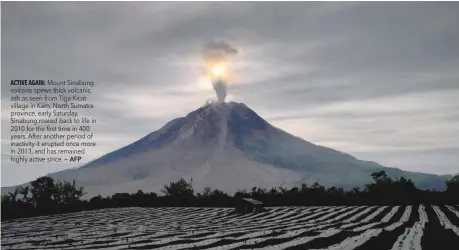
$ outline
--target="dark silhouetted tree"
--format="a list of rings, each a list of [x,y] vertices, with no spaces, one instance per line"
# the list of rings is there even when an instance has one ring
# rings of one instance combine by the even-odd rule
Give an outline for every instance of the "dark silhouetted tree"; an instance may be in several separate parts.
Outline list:
[[[85,193],[83,191],[83,187],[78,187],[75,182],[70,183],[66,181],[60,182],[62,181],[58,181],[55,185],[55,189],[54,198],[57,203],[62,204],[72,204],[78,202]]]
[[[457,175],[456,175],[451,179],[445,182],[447,188],[446,190],[447,192],[452,194],[453,193],[457,194],[459,197],[459,174]]]
[[[182,178],[179,181],[175,182],[170,182],[170,184],[164,186],[164,189],[160,190],[167,196],[193,196],[194,194],[194,190],[192,186],[192,182],[188,183],[187,181]]]
[[[54,180],[50,177],[41,177],[33,181],[32,181],[30,185],[31,187],[32,198],[37,204],[37,206],[47,206],[53,203],[53,197],[56,191],[55,186]]]
[[[24,187],[20,186],[22,187],[17,188],[18,192],[22,195],[22,197],[21,201],[25,203],[28,203],[30,201],[31,197],[29,197],[29,186]]]
[[[194,206],[196,201],[196,197],[194,195],[194,190],[192,186],[192,179],[188,182],[182,178],[176,182],[170,182],[170,184],[163,187],[165,188],[161,190],[165,195],[164,200],[166,204],[173,206]]]
[[[12,202],[16,202],[17,200],[17,196],[19,193],[19,189],[16,189],[12,192],[8,192],[8,201]]]

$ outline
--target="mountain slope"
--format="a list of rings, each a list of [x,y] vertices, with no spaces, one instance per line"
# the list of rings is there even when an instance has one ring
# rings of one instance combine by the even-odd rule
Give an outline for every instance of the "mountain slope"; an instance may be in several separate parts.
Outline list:
[[[49,175],[58,180],[75,180],[84,187],[89,196],[101,194],[110,195],[116,192],[134,192],[138,190],[159,192],[163,185],[181,178],[193,179],[195,189],[199,191],[205,187],[218,188],[231,193],[241,189],[246,189],[256,186],[268,188],[279,186],[289,187],[302,183],[312,183],[316,181],[324,185],[347,187],[361,186],[371,181],[370,174],[375,171],[384,170],[392,177],[404,176],[413,180],[418,187],[443,189],[445,177],[419,173],[406,172],[393,168],[386,168],[374,162],[362,161],[348,154],[314,144],[289,134],[271,125],[244,104],[231,102],[232,103],[213,103],[200,108],[181,118],[174,119],[158,130],[131,144],[107,154],[77,169],[66,170]]]

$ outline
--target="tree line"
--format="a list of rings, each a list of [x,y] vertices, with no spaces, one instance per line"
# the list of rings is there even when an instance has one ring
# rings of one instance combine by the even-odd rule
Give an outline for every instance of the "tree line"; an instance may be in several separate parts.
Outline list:
[[[188,181],[181,179],[175,182],[171,182],[161,190],[162,196],[153,192],[145,193],[141,190],[133,194],[125,193],[117,193],[111,196],[103,197],[99,195],[87,200],[81,199],[85,195],[83,187],[77,186],[75,182],[56,181],[50,177],[41,177],[31,182],[29,186],[17,188],[15,191],[1,197],[1,221],[9,219],[96,209],[123,207],[197,206],[202,207],[234,207],[239,198],[251,198],[261,201],[267,206],[297,206],[320,205],[400,205],[423,204],[459,204],[459,174],[445,182],[446,189],[441,191],[437,190],[418,190],[412,181],[403,177],[392,179],[383,171],[372,173],[373,182],[366,185],[363,189],[357,188],[346,190],[342,188],[331,187],[327,188],[316,182],[312,185],[303,184],[289,189],[282,187],[267,189],[254,187],[250,190],[239,190],[232,196],[218,189],[205,188],[202,192],[195,193],[192,180]]]

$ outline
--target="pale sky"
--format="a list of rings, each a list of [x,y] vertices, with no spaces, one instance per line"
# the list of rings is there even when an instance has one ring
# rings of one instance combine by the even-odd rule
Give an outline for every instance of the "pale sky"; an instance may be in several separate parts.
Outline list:
[[[57,164],[21,165],[9,163],[8,83],[12,79],[94,80],[96,84],[92,98],[97,108],[82,114],[98,118],[98,125],[94,127],[98,146],[84,157],[89,161],[128,144],[158,129],[171,119],[184,116],[215,97],[211,84],[202,80],[200,48],[210,40],[224,40],[240,51],[231,62],[231,79],[228,99],[244,103],[275,126],[311,142],[351,154],[361,159],[372,160],[389,167],[397,167],[405,170],[441,174],[459,173],[459,2],[349,2],[257,3],[103,2],[2,2],[1,30],[2,46],[2,157],[1,176],[2,186],[19,184],[49,173],[74,166]]]

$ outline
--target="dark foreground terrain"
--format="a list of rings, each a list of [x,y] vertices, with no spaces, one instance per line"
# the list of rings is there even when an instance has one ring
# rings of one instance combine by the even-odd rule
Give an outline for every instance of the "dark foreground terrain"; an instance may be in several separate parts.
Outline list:
[[[68,214],[18,219],[2,223],[2,249],[360,249],[411,249],[426,249],[457,250],[459,245],[459,206],[439,206],[422,205],[418,206],[327,206],[305,207],[270,207],[263,213],[242,215],[233,213],[233,208],[124,208],[89,211]]]

